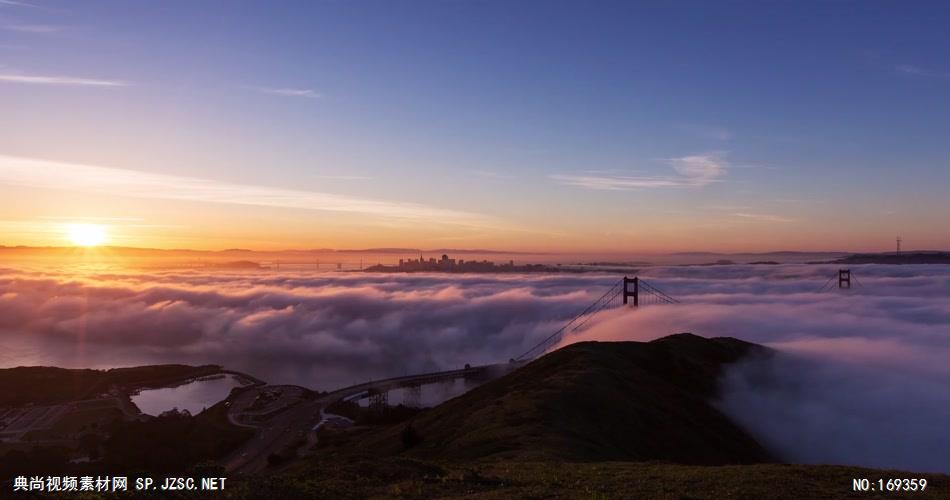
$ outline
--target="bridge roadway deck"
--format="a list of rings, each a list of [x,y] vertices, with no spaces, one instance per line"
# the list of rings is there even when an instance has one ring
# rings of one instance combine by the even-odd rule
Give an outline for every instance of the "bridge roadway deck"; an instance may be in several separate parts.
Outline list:
[[[430,384],[462,378],[468,378],[477,379],[483,377],[489,377],[500,376],[515,368],[521,364],[502,363],[496,364],[476,366],[468,368],[397,377],[372,381],[339,389],[323,395],[320,399],[328,399],[330,403],[366,392],[386,392],[399,388]]]

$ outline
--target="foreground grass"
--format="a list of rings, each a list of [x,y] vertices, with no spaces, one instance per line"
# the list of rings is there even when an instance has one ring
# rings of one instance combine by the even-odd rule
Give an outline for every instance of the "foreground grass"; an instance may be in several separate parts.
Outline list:
[[[83,494],[66,496],[70,498],[212,499],[425,499],[434,498],[497,499],[633,499],[694,500],[767,499],[784,500],[857,498],[864,499],[885,499],[896,498],[937,499],[950,498],[950,476],[869,469],[843,466],[816,466],[772,464],[721,466],[687,466],[658,463],[616,462],[587,463],[491,461],[440,463],[403,458],[351,458],[341,459],[312,459],[300,461],[280,471],[248,477],[230,477],[224,491],[206,492],[132,492],[111,495]],[[868,478],[873,482],[881,478],[927,478],[927,491],[898,493],[852,491],[853,478]],[[18,495],[22,498],[65,498],[59,494]]]
[[[840,466],[814,466],[773,464],[724,466],[687,466],[656,463],[609,462],[589,463],[488,461],[464,463],[438,463],[399,458],[375,459],[346,459],[341,462],[326,460],[306,461],[273,476],[234,480],[225,497],[230,498],[466,498],[474,499],[561,498],[607,499],[614,498],[663,499],[761,499],[796,500],[804,498],[830,499],[843,498],[950,498],[950,476],[889,471]],[[927,478],[927,491],[896,494],[887,492],[854,492],[851,487],[853,478],[867,478],[874,482],[879,478]]]

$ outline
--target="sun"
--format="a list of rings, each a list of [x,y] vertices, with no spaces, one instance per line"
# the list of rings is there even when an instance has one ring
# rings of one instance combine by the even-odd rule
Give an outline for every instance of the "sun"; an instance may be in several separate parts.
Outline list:
[[[90,247],[98,246],[106,242],[107,238],[106,228],[98,224],[83,224],[71,224],[67,226],[67,236],[70,241],[77,246]]]

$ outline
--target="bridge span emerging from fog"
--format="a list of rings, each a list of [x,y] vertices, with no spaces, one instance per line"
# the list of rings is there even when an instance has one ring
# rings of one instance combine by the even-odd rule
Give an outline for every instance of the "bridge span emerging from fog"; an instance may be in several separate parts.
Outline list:
[[[680,302],[639,277],[630,278],[625,277],[611,284],[606,292],[592,303],[569,319],[565,324],[520,355],[504,363],[470,366],[460,369],[403,376],[362,383],[333,391],[322,397],[339,400],[363,396],[370,398],[376,404],[385,404],[388,392],[397,389],[408,389],[411,393],[424,385],[448,382],[460,379],[483,381],[498,377],[543,354],[562,340],[565,335],[580,329],[596,314],[606,309],[626,305],[638,306],[654,304],[672,304]]]
[[[365,382],[315,396],[312,392],[299,386],[277,386],[257,385],[246,388],[228,398],[228,417],[234,424],[257,429],[254,437],[224,461],[225,468],[231,473],[247,473],[263,470],[271,464],[273,457],[296,453],[299,448],[316,439],[314,431],[330,418],[342,418],[326,414],[324,410],[336,402],[369,399],[369,408],[381,409],[387,407],[389,391],[404,390],[403,404],[420,407],[422,386],[452,382],[461,379],[475,383],[481,383],[504,375],[542,355],[560,343],[565,336],[582,328],[597,314],[606,309],[627,306],[637,307],[656,304],[675,304],[680,302],[640,277],[624,277],[614,283],[595,301],[569,319],[555,331],[506,363],[490,364],[443,371],[395,377]],[[850,269],[841,269],[819,289],[819,293],[829,290],[829,286],[837,277],[839,289],[850,290],[852,280],[861,285]]]
[[[406,389],[410,395],[418,396],[417,392],[422,386],[426,385],[450,382],[461,379],[476,382],[482,382],[496,378],[507,373],[523,363],[512,360],[511,362],[476,366],[467,366],[461,369],[410,375],[371,381],[332,391],[320,397],[333,402],[349,399],[360,399],[369,398],[372,406],[386,405],[388,401],[387,392],[399,389]]]
[[[603,310],[624,306],[636,307],[660,304],[677,304],[681,302],[667,294],[649,282],[639,277],[625,277],[612,283],[599,298],[565,322],[562,326],[507,363],[502,363],[469,367],[462,369],[398,377],[363,383],[331,392],[325,397],[338,396],[340,400],[362,395],[371,399],[377,404],[386,404],[386,393],[395,389],[409,389],[410,394],[423,385],[445,382],[458,379],[479,380],[486,380],[500,376],[542,355],[562,341],[565,336],[582,328],[596,315]],[[837,278],[839,289],[850,289],[852,279],[858,279],[849,269],[840,269],[835,275],[831,276],[819,292],[827,290],[827,285]]]
[[[581,328],[596,314],[608,308],[629,305],[636,307],[651,304],[672,304],[678,301],[641,279],[624,277],[611,285],[606,292],[590,305],[570,318],[565,324],[520,355],[504,363],[470,366],[458,369],[394,377],[361,383],[312,397],[312,392],[298,386],[277,386],[257,385],[248,387],[228,398],[228,418],[233,424],[256,429],[255,436],[224,460],[224,466],[230,473],[251,473],[265,469],[281,456],[294,453],[306,443],[315,439],[314,429],[322,425],[327,417],[325,409],[339,401],[369,399],[370,408],[381,409],[388,405],[388,394],[395,390],[405,390],[403,403],[412,406],[420,406],[422,386],[453,382],[460,379],[480,383],[502,376],[543,354],[560,342],[564,336]]]

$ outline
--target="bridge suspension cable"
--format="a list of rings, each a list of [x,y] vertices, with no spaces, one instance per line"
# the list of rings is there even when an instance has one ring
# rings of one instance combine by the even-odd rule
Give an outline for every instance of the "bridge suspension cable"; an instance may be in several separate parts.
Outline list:
[[[858,283],[859,287],[864,288],[864,287],[863,283],[859,280],[857,275],[855,274],[852,275],[857,285]]]
[[[591,314],[604,308],[604,304],[608,304],[622,292],[621,283],[619,280],[613,284],[604,294],[593,303],[572,318],[566,323],[553,333],[519,356],[514,360],[522,361],[536,357],[544,352],[551,346],[559,342],[564,332],[583,317]],[[577,328],[580,325],[576,325],[571,331]]]
[[[820,293],[824,291],[828,285],[838,276],[832,276],[826,281],[822,287],[818,289],[816,293]]]
[[[662,303],[675,304],[680,302],[646,282],[642,280],[639,281],[639,286],[650,295],[654,297],[658,303]]]
[[[574,316],[556,331],[514,359],[516,361],[526,361],[537,357],[543,354],[549,349],[561,341],[565,333],[573,332],[583,327],[590,319],[603,310],[612,306],[616,299],[618,303],[621,296],[631,294],[636,295],[637,299],[634,304],[638,305],[642,297],[644,304],[675,304],[680,302],[641,279],[630,280],[625,278],[616,282],[601,296],[586,308]],[[629,282],[636,282],[634,292],[628,292],[626,285]]]

